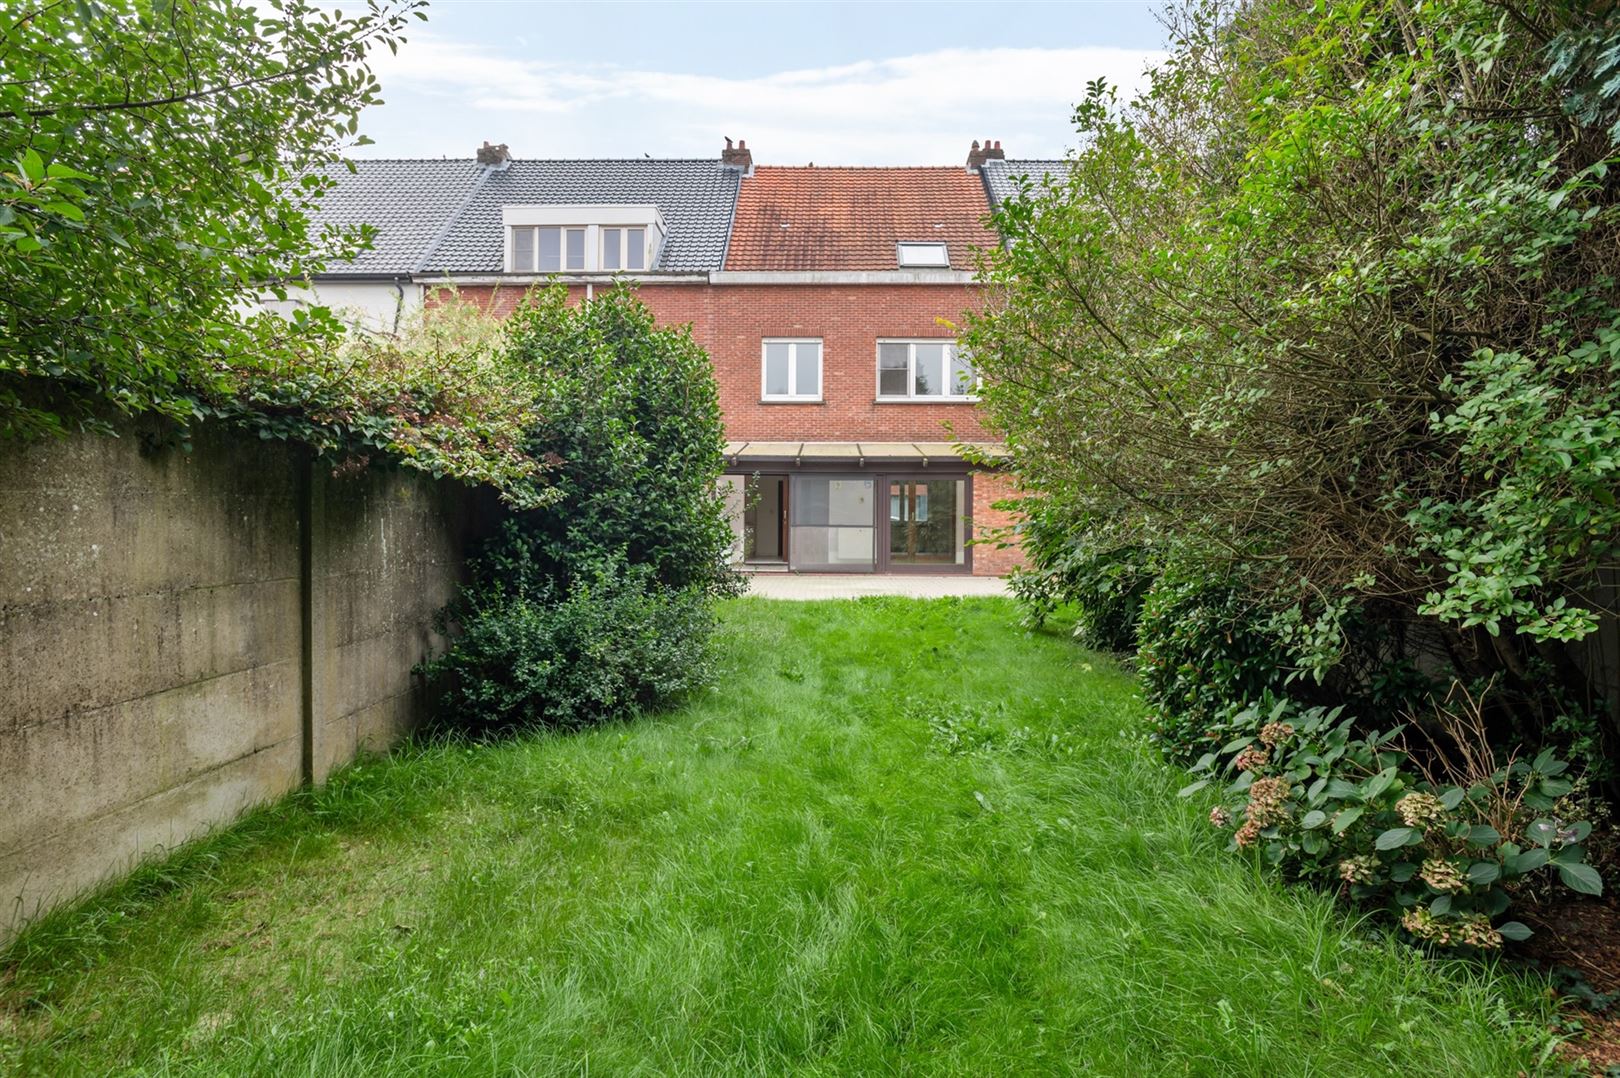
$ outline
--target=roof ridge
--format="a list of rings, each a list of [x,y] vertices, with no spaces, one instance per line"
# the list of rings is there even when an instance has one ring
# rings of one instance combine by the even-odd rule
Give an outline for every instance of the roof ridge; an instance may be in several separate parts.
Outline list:
[[[754,171],[793,171],[814,172],[865,171],[896,171],[901,170],[922,171],[959,172],[969,171],[957,165],[831,165],[821,166],[806,164],[808,165],[756,165]]]
[[[437,231],[432,236],[419,257],[412,265],[411,273],[421,272],[436,253],[443,240],[447,237],[454,225],[458,224],[467,207],[493,172],[497,171],[497,167],[485,165],[476,179],[470,186],[460,201],[448,215]]]
[[[731,193],[730,208],[718,267],[721,271],[725,271],[736,223],[737,207],[741,200],[742,183],[745,177],[745,171],[741,169],[735,169],[734,185]]]
[[[515,158],[509,158],[509,163],[646,163],[651,164],[672,163],[714,164],[718,167],[718,158],[698,158],[682,157],[655,158],[651,157],[592,157],[570,158]],[[456,157],[354,157],[348,159],[357,164],[374,163],[409,163],[418,164],[461,163],[477,163],[476,158]]]

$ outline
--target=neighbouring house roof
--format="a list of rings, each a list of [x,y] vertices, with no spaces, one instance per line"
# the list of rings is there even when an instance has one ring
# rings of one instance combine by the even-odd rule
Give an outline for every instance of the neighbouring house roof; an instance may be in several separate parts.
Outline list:
[[[1039,159],[987,160],[981,167],[984,187],[992,206],[998,207],[1001,203],[1018,196],[1022,180],[1027,180],[1030,186],[1038,191],[1046,179],[1060,180],[1065,173],[1068,164],[1065,160]]]
[[[353,174],[340,164],[329,173],[338,183],[327,195],[315,223],[372,224],[377,230],[373,248],[351,261],[328,265],[326,278],[501,273],[504,267],[503,205],[550,204],[655,204],[668,230],[653,272],[762,271],[766,272],[881,271],[898,269],[897,244],[945,242],[952,271],[972,270],[972,247],[993,248],[999,239],[983,220],[991,207],[1016,194],[1021,176],[1038,186],[1046,176],[1060,175],[1065,163],[1058,160],[989,160],[978,173],[957,167],[758,167],[748,174],[713,159],[512,160],[492,166],[467,159],[360,159]]]
[[[470,158],[437,160],[359,160],[354,174],[339,164],[331,173],[338,185],[326,195],[315,223],[372,224],[377,230],[373,249],[348,262],[329,264],[324,277],[503,272],[505,252],[501,206],[528,204],[656,204],[667,231],[654,271],[699,272],[721,269],[741,170],[722,166],[718,159],[517,160],[489,167]]]
[[[502,206],[533,204],[656,204],[667,231],[653,271],[702,272],[721,269],[733,207],[736,201],[740,169],[724,167],[717,158],[703,159],[512,160],[503,168],[492,168],[451,227],[419,267],[423,273],[502,272],[504,256]]]
[[[897,244],[903,242],[946,242],[951,270],[972,270],[971,248],[993,248],[1000,241],[982,222],[989,208],[984,187],[978,175],[960,167],[758,167],[742,181],[725,267],[726,271],[862,271],[898,269]]]
[[[407,275],[413,272],[440,233],[487,171],[472,159],[373,159],[356,161],[354,174],[340,163],[327,171],[337,185],[327,193],[314,219],[316,226],[372,224],[376,229],[372,248],[351,261],[330,263],[325,276]]]

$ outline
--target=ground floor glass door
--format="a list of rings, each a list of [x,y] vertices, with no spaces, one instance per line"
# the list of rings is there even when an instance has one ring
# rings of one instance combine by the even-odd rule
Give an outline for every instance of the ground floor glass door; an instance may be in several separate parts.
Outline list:
[[[808,475],[799,475],[792,478],[789,515],[791,523],[789,538],[792,567],[797,570],[826,570],[846,572],[867,572],[876,570],[876,480],[872,478]]]
[[[929,479],[891,478],[887,480],[888,495],[887,562],[890,567],[940,570],[966,568],[967,521],[964,479]]]
[[[788,554],[788,499],[789,481],[787,476],[775,474],[755,474],[747,478],[742,511],[743,557],[748,563],[786,563]]]

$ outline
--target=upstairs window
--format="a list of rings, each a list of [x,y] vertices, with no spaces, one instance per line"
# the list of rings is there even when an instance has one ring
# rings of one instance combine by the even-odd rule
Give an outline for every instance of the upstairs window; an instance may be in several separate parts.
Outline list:
[[[605,271],[640,271],[646,269],[646,230],[642,228],[627,228],[605,227],[601,230],[601,257],[600,268]]]
[[[646,273],[656,265],[667,231],[656,204],[510,204],[500,207],[506,235],[506,272],[543,275],[551,274]]]
[[[969,360],[961,354],[954,340],[921,339],[917,340],[885,340],[878,343],[878,399],[893,401],[938,399],[961,400],[971,399],[977,386],[977,376]]]
[[[822,342],[818,339],[767,339],[762,342],[762,399],[768,401],[789,401],[812,402],[821,400],[821,374]]]
[[[934,242],[902,242],[897,245],[898,265],[902,268],[948,268],[950,264],[946,244]]]
[[[550,273],[585,270],[585,229],[581,227],[537,226],[512,228],[512,272]]]

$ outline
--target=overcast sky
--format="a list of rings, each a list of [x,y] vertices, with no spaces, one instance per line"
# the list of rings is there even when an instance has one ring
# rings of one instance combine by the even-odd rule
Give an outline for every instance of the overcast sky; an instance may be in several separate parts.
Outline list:
[[[396,58],[384,52],[374,63],[387,102],[364,115],[361,129],[376,142],[355,152],[360,157],[468,157],[481,141],[506,142],[517,157],[717,157],[724,136],[747,139],[757,164],[954,164],[964,160],[972,139],[999,139],[1012,157],[1057,157],[1073,143],[1070,114],[1087,81],[1101,76],[1129,90],[1159,55],[1164,39],[1150,0],[1081,0],[1077,2],[710,3],[638,2],[556,3],[537,0],[437,0]]]

